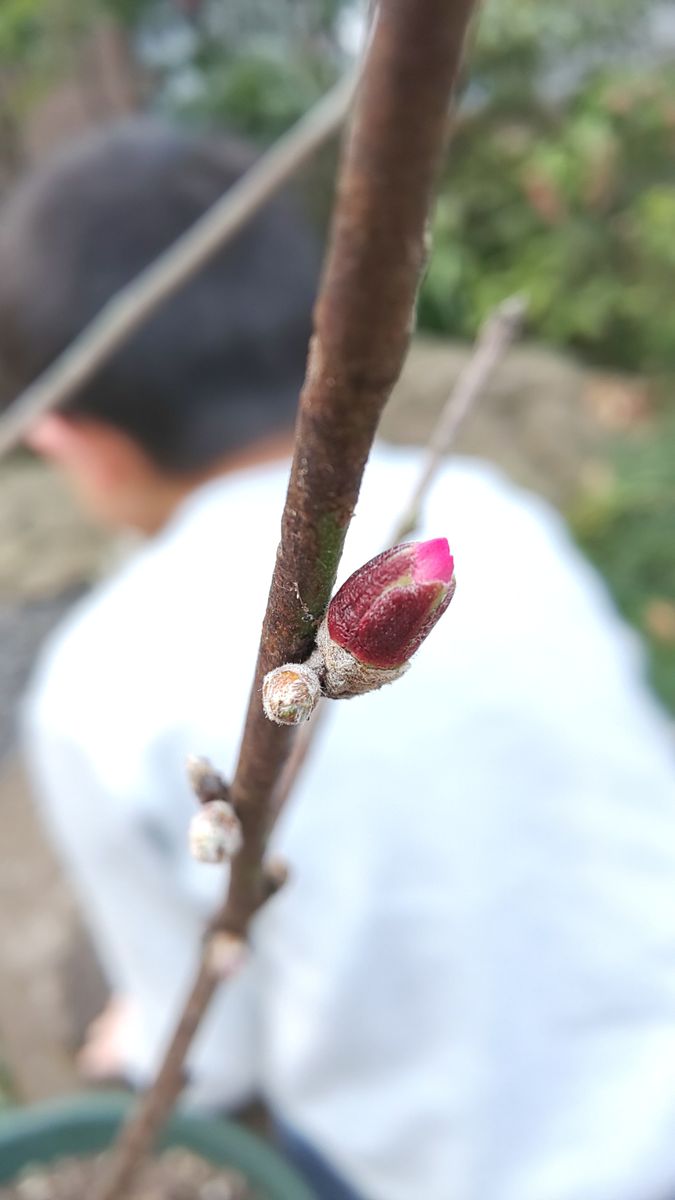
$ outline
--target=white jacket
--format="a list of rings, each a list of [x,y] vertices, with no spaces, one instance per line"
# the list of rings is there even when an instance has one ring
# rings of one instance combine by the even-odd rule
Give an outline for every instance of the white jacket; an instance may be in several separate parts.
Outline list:
[[[403,679],[380,693],[332,705],[331,722],[273,839],[290,863],[293,880],[257,921],[251,965],[216,1001],[192,1057],[194,1102],[230,1103],[261,1087],[272,1106],[370,1200],[650,1200],[675,1189],[675,784],[671,731],[644,687],[639,650],[556,516],[541,502],[516,490],[487,466],[463,460],[441,472],[421,536],[448,535],[456,559],[456,598]],[[141,1078],[157,1060],[194,964],[202,922],[223,887],[222,870],[190,861],[185,834],[194,806],[183,772],[187,753],[209,754],[227,775],[234,767],[279,527],[286,469],[266,467],[232,475],[195,492],[161,536],[75,610],[45,652],[26,707],[28,746],[47,820],[67,861],[112,985],[138,1001],[138,1026],[129,1049],[130,1070]],[[379,551],[420,465],[416,452],[379,450],[369,466],[341,577]]]

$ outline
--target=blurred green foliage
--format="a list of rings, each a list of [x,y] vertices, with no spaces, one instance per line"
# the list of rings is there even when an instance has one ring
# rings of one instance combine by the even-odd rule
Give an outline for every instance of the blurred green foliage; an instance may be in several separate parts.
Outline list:
[[[545,341],[572,348],[591,361],[640,370],[671,371],[675,368],[675,314],[669,302],[675,251],[675,66],[655,71],[604,71],[591,79],[560,108],[515,116],[500,106],[461,122],[452,149],[452,173],[442,191],[435,223],[434,254],[422,296],[421,321],[430,330],[471,335],[497,300],[517,290],[529,296],[531,328]]]
[[[207,66],[208,88],[185,109],[190,116],[219,122],[226,113],[228,127],[256,141],[267,142],[271,137],[278,136],[309,108],[332,81],[322,63],[299,57],[294,66],[271,55],[259,53],[236,59],[226,73],[221,72],[217,61]]]
[[[671,711],[675,713],[675,555],[673,551],[675,520],[675,415],[664,414],[617,442],[611,453],[611,466],[600,489],[587,492],[578,502],[570,516],[579,543],[610,583],[618,604],[625,616],[643,632],[650,652],[651,677],[655,688]]]
[[[227,21],[207,4],[200,9],[202,16],[193,22],[192,51],[186,64],[192,72],[192,96],[179,91],[175,99],[169,87],[166,102],[183,117],[224,126],[254,141],[265,144],[277,137],[305,112],[336,79],[343,63],[335,28],[336,17],[341,6],[340,0],[304,0],[299,4],[291,0],[258,0],[254,6],[230,5]]]
[[[559,13],[547,2],[496,0],[487,6],[477,51],[468,103],[458,125],[435,222],[434,255],[422,295],[420,320],[429,330],[471,336],[497,300],[517,290],[529,296],[531,330],[549,343],[570,347],[588,360],[633,369],[665,372],[675,369],[675,316],[668,302],[675,248],[671,234],[675,217],[675,62],[657,64],[654,51],[638,66],[641,24],[655,5],[606,0],[601,4],[569,4]]]
[[[17,1096],[15,1086],[10,1071],[0,1053],[0,1111],[11,1106],[17,1102]]]
[[[149,105],[187,120],[209,121],[263,143],[273,140],[304,112],[336,78],[344,62],[335,23],[345,0],[0,0],[0,85],[4,74],[13,81],[12,95],[3,97],[6,105],[12,102],[20,111],[36,94],[67,73],[83,37],[102,18],[113,18],[127,27],[142,61],[148,53]]]
[[[17,71],[31,66],[44,68],[47,81],[53,76],[55,46],[51,44],[52,37],[61,44],[70,36],[75,40],[88,27],[98,5],[98,0],[92,5],[77,5],[71,0],[14,0],[3,0],[0,9],[0,68]]]

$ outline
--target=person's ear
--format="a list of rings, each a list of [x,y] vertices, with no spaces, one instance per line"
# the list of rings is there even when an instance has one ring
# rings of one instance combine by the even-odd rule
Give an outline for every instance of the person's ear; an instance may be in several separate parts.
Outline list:
[[[157,532],[187,490],[184,482],[162,472],[133,438],[122,430],[93,417],[65,412],[50,414],[36,422],[27,440],[28,445],[58,468],[89,515],[109,526],[137,530],[149,534]]]
[[[76,496],[89,514],[107,525],[153,532],[161,523],[163,518],[157,516],[157,470],[134,440],[127,434],[104,422],[85,416],[55,413],[44,417],[36,423],[27,441],[35,451],[53,463],[66,478]]]
[[[147,469],[147,464],[141,451],[126,434],[110,425],[88,418],[55,413],[45,416],[37,422],[26,439],[28,445],[39,454],[61,468],[69,475],[106,490],[126,483],[142,469]]]
[[[77,430],[75,425],[66,418],[58,414],[49,414],[38,419],[25,438],[26,444],[39,455],[56,463],[69,459],[74,448],[74,442],[77,438]]]

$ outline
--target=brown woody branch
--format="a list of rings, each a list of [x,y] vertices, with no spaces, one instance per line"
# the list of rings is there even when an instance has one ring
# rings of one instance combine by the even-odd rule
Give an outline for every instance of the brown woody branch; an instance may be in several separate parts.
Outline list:
[[[263,676],[275,666],[307,657],[331,594],[346,534],[358,496],[362,475],[381,412],[401,369],[412,329],[415,298],[425,258],[425,232],[433,187],[443,147],[448,104],[461,62],[463,45],[475,0],[381,0],[342,163],[330,245],[315,313],[315,325],[296,429],[295,449],[278,550],[240,754],[230,794],[244,829],[244,847],[233,863],[228,897],[213,923],[215,929],[242,938],[266,891],[262,864],[271,817],[273,792],[292,746],[293,729],[272,724],[263,715],[260,696]],[[122,1135],[95,1200],[114,1200],[123,1194],[138,1160],[148,1149],[180,1090],[185,1053],[218,981],[205,959],[159,1076]]]
[[[427,444],[421,471],[403,512],[397,520],[383,549],[402,541],[416,530],[421,521],[424,505],[438,471],[453,445],[460,428],[518,333],[526,312],[526,303],[522,297],[512,296],[498,305],[488,317],[480,331],[471,355],[457,379],[442,408]],[[293,790],[313,744],[324,725],[328,709],[322,700],[309,721],[301,726],[276,788],[272,804],[275,816],[281,811]]]

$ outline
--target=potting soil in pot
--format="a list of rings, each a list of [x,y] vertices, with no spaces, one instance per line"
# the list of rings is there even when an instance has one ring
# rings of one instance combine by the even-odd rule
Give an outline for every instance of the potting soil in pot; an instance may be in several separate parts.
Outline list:
[[[170,1149],[146,1165],[139,1173],[138,1179],[126,1195],[124,1200],[265,1200],[261,1193],[250,1188],[243,1176],[234,1170],[213,1166],[190,1152],[179,1149]],[[85,1159],[68,1158],[49,1165],[27,1168],[12,1185],[0,1188],[0,1200],[88,1200],[101,1158]]]

